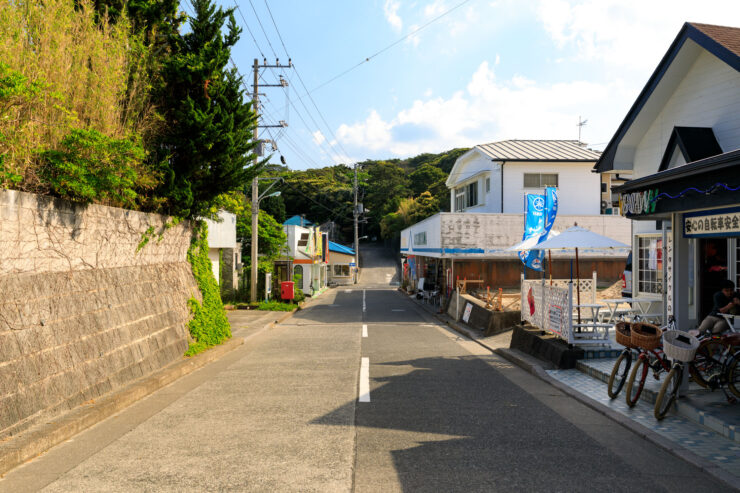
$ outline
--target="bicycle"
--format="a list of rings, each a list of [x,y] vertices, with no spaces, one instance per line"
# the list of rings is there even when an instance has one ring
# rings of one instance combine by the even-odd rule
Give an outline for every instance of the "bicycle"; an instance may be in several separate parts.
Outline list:
[[[704,388],[710,389],[709,380],[716,370],[719,355],[723,353],[727,340],[724,336],[738,332],[730,325],[728,331],[722,334],[712,334],[709,330],[701,334],[697,330],[689,331],[689,334],[696,336],[700,343],[693,362],[689,367],[689,371],[693,381]]]
[[[677,398],[683,375],[684,365],[689,364],[693,361],[700,343],[698,339],[688,333],[679,331],[675,331],[664,334],[663,339],[664,354],[673,361],[673,363],[670,370],[659,391],[654,408],[654,415],[656,419],[661,420],[665,417],[668,411]]]
[[[631,323],[621,320],[615,326],[615,332],[616,342],[626,347],[620,355],[615,363],[610,375],[608,383],[608,394],[611,399],[615,399],[621,391],[627,379],[628,374],[632,364],[633,356],[633,350],[639,349],[631,343]]]
[[[649,370],[652,370],[655,379],[659,380],[661,371],[670,372],[670,362],[665,356],[661,346],[661,334],[665,331],[675,331],[675,322],[672,317],[666,326],[660,328],[654,325],[640,322],[632,324],[630,337],[632,346],[638,346],[639,352],[636,362],[630,373],[626,389],[626,402],[629,407],[634,407],[641,396]]]

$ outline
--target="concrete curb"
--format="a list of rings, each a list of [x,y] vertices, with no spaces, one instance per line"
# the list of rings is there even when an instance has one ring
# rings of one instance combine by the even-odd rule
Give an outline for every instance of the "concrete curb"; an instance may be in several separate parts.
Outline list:
[[[494,348],[477,339],[472,332],[447,316],[437,314],[436,318],[461,334],[551,385],[567,395],[623,426],[632,432],[656,445],[677,457],[689,463],[727,485],[736,489],[740,489],[740,479],[704,458],[699,456],[662,436],[652,430],[609,408],[585,395],[580,393],[550,376],[542,367],[518,356],[515,352],[508,349]]]
[[[248,340],[286,320],[295,314],[297,308],[290,312],[282,312],[274,321],[267,324],[260,330],[244,338],[236,337],[195,356],[183,359],[160,370],[151,375],[104,396],[89,404],[83,405],[45,424],[35,427],[0,444],[0,476],[17,467],[96,424],[121,411],[158,390],[220,358],[244,344]]]

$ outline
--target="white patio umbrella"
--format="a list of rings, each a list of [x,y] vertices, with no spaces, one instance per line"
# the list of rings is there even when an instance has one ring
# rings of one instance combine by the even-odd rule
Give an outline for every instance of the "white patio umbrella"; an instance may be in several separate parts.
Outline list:
[[[567,229],[555,237],[536,244],[527,248],[519,248],[519,250],[545,250],[562,249],[566,250],[575,249],[577,288],[577,304],[580,305],[579,272],[578,248],[595,249],[629,248],[629,246],[620,242],[583,228],[576,225]],[[580,307],[578,310],[578,323],[580,323]]]
[[[517,244],[506,249],[506,251],[515,251],[532,250],[535,245],[536,245],[540,238],[539,236],[533,236]],[[548,233],[546,242],[554,238],[560,234],[559,232],[552,230]]]

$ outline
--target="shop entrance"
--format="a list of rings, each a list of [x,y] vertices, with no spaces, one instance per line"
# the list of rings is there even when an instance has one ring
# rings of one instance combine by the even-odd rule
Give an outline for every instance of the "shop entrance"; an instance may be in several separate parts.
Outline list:
[[[699,269],[699,299],[700,321],[711,312],[713,305],[713,295],[721,289],[721,282],[729,278],[728,267],[728,241],[724,238],[701,238],[699,241],[700,260]]]

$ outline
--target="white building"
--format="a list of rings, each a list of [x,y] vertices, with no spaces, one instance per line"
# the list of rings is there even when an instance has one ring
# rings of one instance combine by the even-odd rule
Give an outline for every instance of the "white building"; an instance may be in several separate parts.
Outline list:
[[[208,242],[209,250],[208,254],[214,276],[221,289],[222,295],[232,295],[238,288],[238,268],[241,263],[241,249],[236,237],[236,215],[225,211],[219,211],[217,221],[206,219],[208,230]]]
[[[295,281],[300,278],[301,282],[295,285],[307,295],[314,295],[328,286],[328,275],[327,262],[329,254],[328,247],[328,235],[321,232],[319,227],[299,216],[293,216],[282,225],[287,237],[287,241],[284,260],[291,269],[291,279]]]
[[[602,173],[631,172],[632,180],[617,188],[622,213],[633,220],[633,295],[658,297],[662,302],[664,314],[676,316],[679,328],[690,328],[712,309],[712,294],[717,291],[723,279],[740,280],[740,28],[686,23],[647,83],[603,153],[595,169]]]
[[[591,170],[600,156],[598,152],[588,149],[578,141],[564,140],[507,140],[488,144],[477,145],[458,158],[446,182],[450,192],[450,211],[455,212],[478,213],[524,213],[524,196],[528,193],[543,193],[545,186],[558,187],[559,208],[558,214],[571,215],[599,215],[602,211],[601,178]]]

